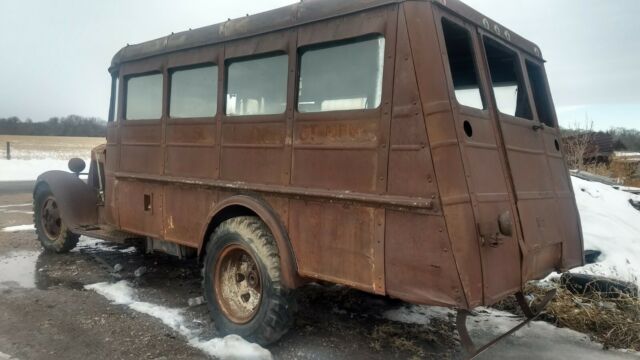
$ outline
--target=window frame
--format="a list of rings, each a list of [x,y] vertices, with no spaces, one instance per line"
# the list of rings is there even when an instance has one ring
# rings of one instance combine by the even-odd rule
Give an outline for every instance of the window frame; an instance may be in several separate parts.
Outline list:
[[[363,34],[340,39],[317,42],[296,47],[296,73],[294,91],[294,102],[293,107],[295,112],[302,116],[321,116],[324,114],[349,113],[366,113],[379,112],[383,106],[384,98],[385,76],[385,71],[387,63],[387,55],[388,41],[386,35],[380,32],[371,32]],[[381,37],[384,41],[384,45],[382,51],[382,60],[380,84],[380,101],[377,107],[373,108],[357,109],[347,109],[323,111],[300,111],[299,106],[300,82],[302,67],[302,57],[306,51],[320,49],[324,49],[342,45],[350,44],[368,40],[376,39]]]
[[[530,95],[533,105],[532,110],[535,120],[547,127],[554,128],[559,128],[554,104],[549,84],[546,70],[543,62],[527,55],[523,55],[523,61],[525,74],[524,74],[530,89]],[[552,123],[551,125],[541,120],[537,102],[534,94],[534,90],[529,71],[528,63],[539,68],[542,76],[544,94],[549,108],[549,119]]]
[[[119,101],[118,96],[119,98],[120,91],[119,87],[120,83],[120,79],[117,72],[111,73],[110,93],[110,97],[107,122],[110,123],[117,121],[117,109]]]
[[[276,118],[284,117],[289,111],[289,105],[290,80],[291,56],[287,51],[277,49],[272,51],[230,57],[224,59],[223,76],[222,108],[218,108],[218,112],[227,119],[234,119],[232,121],[247,119]],[[231,64],[238,62],[256,60],[284,55],[287,61],[286,71],[285,100],[284,109],[282,112],[273,114],[243,114],[227,114],[229,77],[229,69]]]
[[[536,122],[536,115],[533,108],[533,101],[527,77],[526,69],[524,67],[523,55],[522,51],[496,37],[492,34],[483,30],[479,30],[480,40],[479,44],[481,47],[482,55],[484,59],[484,66],[486,71],[487,81],[487,87],[493,97],[492,102],[496,112],[500,118],[504,117],[514,119],[518,119],[530,122]],[[526,99],[528,103],[531,114],[531,118],[508,114],[500,110],[495,93],[489,60],[486,51],[486,38],[504,48],[508,51],[514,54],[518,71],[517,70],[515,75],[519,77],[519,81],[526,93]]]
[[[165,93],[166,79],[164,70],[158,69],[156,70],[138,72],[132,72],[121,76],[122,92],[122,102],[118,105],[122,108],[121,113],[121,119],[124,124],[140,124],[157,123],[161,122],[165,115],[165,110],[164,112],[166,98]],[[148,76],[151,75],[160,75],[162,80],[161,87],[160,118],[131,119],[127,119],[127,112],[129,84],[129,80],[140,77]]]
[[[181,64],[168,67],[166,71],[167,77],[166,108],[166,113],[167,121],[172,122],[180,122],[178,123],[193,121],[198,122],[205,121],[209,121],[216,118],[220,113],[219,95],[220,89],[220,67],[216,61],[211,60],[202,62],[190,64]],[[214,99],[216,106],[216,110],[213,115],[200,117],[171,117],[171,101],[172,81],[173,73],[181,71],[203,68],[212,66],[215,67],[217,79],[216,80],[216,98]]]
[[[487,79],[484,70],[489,71],[488,66],[483,65],[483,43],[477,36],[476,26],[467,23],[461,19],[443,14],[439,18],[437,25],[438,30],[441,41],[441,50],[445,64],[447,81],[449,86],[449,96],[459,108],[461,112],[484,117],[488,116],[491,105],[491,100],[486,91],[492,91],[492,87],[490,83],[490,78]],[[479,108],[462,104],[458,100],[455,91],[449,56],[446,45],[446,39],[443,25],[443,21],[447,21],[453,25],[468,32],[474,63],[479,93],[483,104],[483,108]]]

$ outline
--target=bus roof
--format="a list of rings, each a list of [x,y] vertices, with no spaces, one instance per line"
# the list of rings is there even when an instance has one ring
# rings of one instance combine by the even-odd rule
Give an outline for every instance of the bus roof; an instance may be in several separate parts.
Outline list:
[[[150,41],[132,45],[127,45],[116,53],[112,60],[110,71],[114,70],[123,63],[172,52],[235,40],[294,27],[305,24],[393,4],[401,3],[407,1],[426,1],[431,2],[451,11],[479,26],[489,32],[514,45],[533,56],[542,60],[541,52],[535,44],[523,38],[473,9],[459,0],[361,0],[355,1],[333,0],[306,0],[291,5],[260,13],[208,26],[176,33]]]

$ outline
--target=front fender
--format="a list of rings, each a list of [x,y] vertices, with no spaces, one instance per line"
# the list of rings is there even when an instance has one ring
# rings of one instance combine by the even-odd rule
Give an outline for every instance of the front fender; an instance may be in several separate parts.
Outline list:
[[[97,224],[98,220],[98,211],[97,206],[98,200],[96,191],[76,176],[75,174],[63,171],[54,170],[43,173],[37,178],[34,190],[34,197],[40,186],[48,186],[53,195],[56,199],[64,222],[70,229],[81,225],[90,225]]]

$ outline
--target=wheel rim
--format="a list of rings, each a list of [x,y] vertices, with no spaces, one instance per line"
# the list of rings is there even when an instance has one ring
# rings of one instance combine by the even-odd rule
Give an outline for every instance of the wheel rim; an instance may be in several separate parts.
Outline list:
[[[255,260],[248,251],[238,245],[230,245],[225,248],[217,258],[214,276],[214,284],[216,292],[216,299],[220,307],[228,319],[237,324],[243,324],[248,322],[254,317],[258,310],[260,305],[262,296],[261,275]]]
[[[59,237],[62,228],[62,224],[61,220],[60,213],[56,200],[52,197],[48,197],[43,204],[41,211],[41,223],[46,235],[51,239],[55,239]]]

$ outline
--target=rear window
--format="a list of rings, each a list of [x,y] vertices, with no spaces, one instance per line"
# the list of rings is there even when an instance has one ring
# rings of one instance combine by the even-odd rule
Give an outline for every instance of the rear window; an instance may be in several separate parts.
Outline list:
[[[371,38],[359,39],[346,42],[331,43],[300,49],[300,74],[297,106],[300,112],[318,112],[348,110],[374,109],[379,107],[381,100],[385,42],[383,36],[377,36]]]
[[[160,119],[162,114],[162,102],[163,80],[163,74],[154,74],[131,77],[126,80],[126,99],[125,120],[131,120]]]
[[[471,36],[468,30],[446,19],[442,19],[442,25],[443,33],[445,40],[450,69],[456,99],[460,105],[481,109],[485,109],[485,104],[480,89],[477,73],[477,68],[472,45]]]
[[[544,70],[541,66],[530,61],[526,60],[527,71],[531,88],[532,88],[533,96],[539,120],[546,125],[552,127],[554,126],[553,111],[551,103],[551,99],[546,83],[546,78],[544,74]]]
[[[200,67],[176,70],[172,71],[170,84],[170,105],[169,110],[171,118],[190,118],[211,117],[215,116],[217,108],[217,95],[218,67],[214,65]]]
[[[533,119],[528,97],[524,83],[521,68],[517,54],[513,51],[493,40],[485,36],[484,41],[485,50],[489,67],[493,90],[498,109],[501,113],[513,116],[529,119]]]
[[[286,103],[288,66],[288,58],[286,54],[243,60],[233,61],[227,64],[227,77],[226,114],[233,116],[280,114],[285,113]]]

